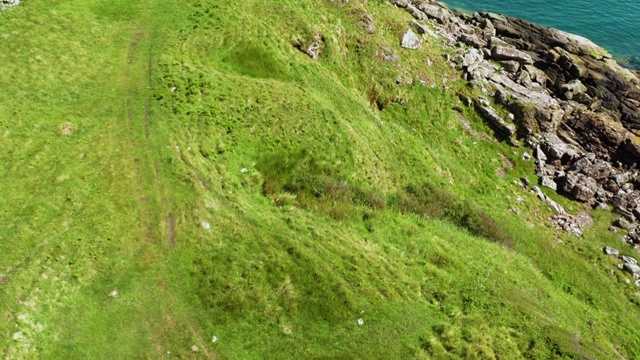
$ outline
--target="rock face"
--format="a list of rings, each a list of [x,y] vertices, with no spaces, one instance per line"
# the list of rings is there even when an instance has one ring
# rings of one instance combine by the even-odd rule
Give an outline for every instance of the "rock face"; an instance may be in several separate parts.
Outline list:
[[[439,2],[422,0],[390,0],[391,3],[408,11],[414,18],[414,28],[420,28],[419,35],[437,38],[455,54],[450,57],[452,64],[472,86],[480,87],[483,93],[492,97],[513,114],[513,119],[502,119],[484,98],[466,99],[465,103],[472,104],[491,126],[514,145],[523,142],[535,149],[534,154],[541,185],[559,191],[577,200],[593,206],[607,207],[608,203],[620,214],[624,225],[633,231],[640,223],[640,180],[636,170],[640,165],[640,80],[635,73],[618,65],[606,51],[586,38],[530,23],[526,21],[492,13],[456,14]],[[407,45],[418,43],[411,35]]]

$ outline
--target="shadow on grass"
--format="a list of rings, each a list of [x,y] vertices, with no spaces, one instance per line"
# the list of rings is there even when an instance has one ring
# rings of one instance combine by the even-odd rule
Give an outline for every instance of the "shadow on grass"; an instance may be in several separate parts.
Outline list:
[[[419,185],[408,185],[396,193],[386,195],[376,190],[349,183],[343,174],[311,156],[309,152],[303,150],[298,152],[288,153],[274,153],[264,156],[258,163],[257,167],[264,174],[263,194],[274,201],[277,206],[295,205],[305,209],[326,213],[338,220],[358,217],[368,221],[373,213],[390,209],[406,214],[414,214],[427,218],[441,219],[450,222],[474,235],[482,237],[510,248],[514,246],[513,238],[486,212],[471,200],[462,199],[448,190],[427,183]]]

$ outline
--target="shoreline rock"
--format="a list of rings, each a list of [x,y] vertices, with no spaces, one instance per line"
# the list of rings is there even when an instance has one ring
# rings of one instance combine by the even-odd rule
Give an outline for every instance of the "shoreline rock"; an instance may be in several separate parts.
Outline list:
[[[586,38],[512,17],[490,13],[459,14],[452,11],[445,5],[436,1],[416,0],[389,0],[395,5],[408,11],[414,18],[413,27],[421,29],[419,37],[434,37],[453,52],[449,59],[471,86],[481,87],[485,96],[490,96],[512,113],[512,120],[499,117],[486,98],[466,99],[498,134],[503,136],[513,145],[524,143],[534,149],[540,184],[594,207],[611,205],[632,228],[640,227],[640,185],[640,177],[636,170],[640,165],[640,80],[638,73],[621,66],[602,48]]]

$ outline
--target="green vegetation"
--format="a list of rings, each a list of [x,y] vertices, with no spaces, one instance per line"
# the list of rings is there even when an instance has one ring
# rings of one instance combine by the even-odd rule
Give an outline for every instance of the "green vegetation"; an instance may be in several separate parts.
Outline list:
[[[593,212],[595,226],[580,239],[558,232],[546,221],[552,211],[520,186],[519,177],[534,178],[533,163],[521,160],[523,150],[467,132],[458,120],[457,107],[479,134],[491,133],[472,110],[461,105],[455,93],[469,91],[445,62],[437,45],[426,41],[418,51],[401,50],[398,43],[411,20],[407,14],[382,1],[367,1],[366,10],[375,20],[376,34],[367,34],[359,24],[366,12],[362,1],[288,0],[274,1],[29,0],[0,14],[0,188],[0,356],[4,358],[236,358],[432,358],[437,359],[640,358],[639,298],[629,275],[615,271],[615,260],[602,254],[601,247],[608,244],[631,254],[607,228],[615,215],[602,211]],[[316,38],[324,39],[317,62],[296,48],[307,46]],[[568,209],[578,213],[582,205],[552,195]],[[388,51],[398,54],[397,62],[383,60]]]

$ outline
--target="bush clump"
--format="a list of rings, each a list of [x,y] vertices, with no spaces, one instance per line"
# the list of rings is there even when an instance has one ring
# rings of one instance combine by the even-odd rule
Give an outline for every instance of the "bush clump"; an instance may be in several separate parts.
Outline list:
[[[406,186],[404,190],[397,195],[396,203],[402,213],[412,213],[429,218],[435,218],[449,221],[460,227],[465,229],[474,235],[483,237],[501,244],[508,247],[513,247],[513,240],[492,217],[473,202],[469,200],[460,199],[454,194],[430,184],[424,184],[420,186],[412,185]]]

